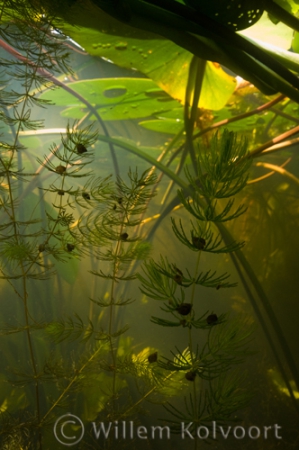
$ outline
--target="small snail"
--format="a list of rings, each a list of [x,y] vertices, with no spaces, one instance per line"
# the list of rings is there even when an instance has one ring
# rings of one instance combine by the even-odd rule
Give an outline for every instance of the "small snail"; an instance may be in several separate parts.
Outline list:
[[[192,308],[192,304],[190,303],[182,303],[175,309],[179,314],[185,316],[189,314]]]
[[[216,323],[218,320],[218,318],[216,314],[213,314],[209,315],[206,319],[206,321],[208,325],[212,325]]]
[[[183,276],[183,273],[179,268],[175,267],[176,272],[180,275]]]
[[[195,236],[192,236],[192,242],[193,246],[199,250],[203,250],[206,245],[206,240],[204,238]]]
[[[155,352],[151,354],[148,357],[148,361],[149,363],[153,363],[157,361],[158,357],[158,352]]]
[[[76,147],[78,154],[82,154],[86,152],[87,152],[87,150],[85,146],[83,144],[79,143],[75,145],[77,146]]]
[[[196,376],[196,372],[192,371],[189,371],[191,372],[187,372],[185,375],[185,378],[189,381],[194,381]]]
[[[61,165],[57,166],[55,170],[58,174],[62,175],[66,170],[66,167]]]
[[[90,196],[87,192],[83,192],[82,195],[82,197],[86,200],[90,200]]]
[[[45,244],[40,244],[38,248],[38,249],[40,253],[44,251],[45,249]]]

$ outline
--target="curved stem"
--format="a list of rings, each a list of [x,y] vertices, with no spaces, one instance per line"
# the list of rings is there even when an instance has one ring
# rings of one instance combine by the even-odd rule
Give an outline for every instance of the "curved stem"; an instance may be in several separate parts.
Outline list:
[[[12,47],[4,41],[0,39],[0,46],[15,57],[26,64],[30,66],[35,68],[37,73],[57,86],[58,86],[65,90],[86,105],[89,110],[93,113],[100,124],[106,137],[110,137],[106,126],[95,107],[92,106],[84,97],[62,82],[52,75],[51,73],[44,69],[36,66],[36,65],[18,52]],[[114,166],[116,176],[119,176],[119,169],[117,160],[113,145],[111,142],[108,142],[112,159]]]
[[[193,57],[190,64],[189,71],[188,80],[186,89],[184,111],[184,119],[186,135],[185,148],[190,155],[192,162],[195,175],[197,175],[197,162],[193,144],[193,132],[195,123],[197,116],[199,102],[205,71],[206,65],[206,61],[205,61],[194,56]],[[191,110],[189,111],[190,103],[191,105]],[[191,102],[191,97],[192,99],[192,105]]]
[[[220,38],[222,44],[227,44],[243,51],[254,59],[256,59],[283,79],[287,80],[290,84],[298,89],[299,87],[299,82],[298,78],[278,62],[271,56],[240,35],[220,24],[204,14],[178,2],[174,2],[171,0],[144,0],[144,2],[165,9],[170,15],[175,14],[205,29],[205,36],[214,40],[217,42]],[[159,11],[155,12],[158,16]]]
[[[64,389],[63,391],[55,401],[54,401],[49,409],[43,417],[40,422],[42,424],[54,409],[58,406],[61,401],[72,387],[76,381],[82,377],[82,374],[86,367],[95,359],[98,354],[102,349],[102,347],[99,347],[87,360],[81,367],[79,370],[77,370],[75,375]]]
[[[281,349],[283,353],[299,391],[299,373],[295,362],[278,320],[260,283],[250,265],[243,254],[241,250],[237,250],[235,253],[240,263],[251,282],[272,325],[274,335],[276,335]],[[171,202],[163,212],[152,229],[148,237],[150,239],[157,228],[161,223],[161,222],[179,202],[177,197]],[[217,223],[217,226],[224,241],[227,245],[234,241],[233,238],[225,226],[221,223]],[[281,363],[272,338],[265,323],[263,321],[262,325],[271,349],[275,348],[275,352],[274,355],[280,368]],[[181,185],[185,183],[184,192],[188,195],[190,188],[186,183],[181,182]],[[287,377],[285,376],[283,371],[282,375],[287,386],[290,387]],[[204,207],[205,205],[203,200],[197,197],[197,202]],[[248,299],[252,302],[254,299],[251,295]],[[254,309],[258,308],[257,304],[254,304]],[[258,318],[261,317],[259,313]],[[290,391],[291,397],[293,395]]]
[[[287,361],[298,390],[299,390],[299,372],[290,349],[280,325],[280,324],[271,306],[263,288],[259,282],[251,266],[240,249],[235,252],[237,258],[241,264],[252,284],[270,321],[273,328],[273,331],[277,337],[285,358]],[[233,239],[226,227],[220,223],[217,225],[225,243],[231,243]],[[269,332],[265,332],[272,350],[274,345],[273,341]],[[277,352],[275,352],[275,357],[278,361],[279,358]],[[257,303],[253,303],[255,310],[257,309]],[[267,328],[264,322],[262,324],[264,330]],[[250,296],[251,303],[255,299]],[[237,265],[236,267],[238,271]],[[299,414],[299,407],[298,412]]]
[[[287,387],[289,393],[292,400],[293,406],[299,415],[299,405],[294,395],[293,390],[290,384],[287,374],[276,347],[275,343],[274,343],[263,315],[253,295],[245,277],[238,263],[236,256],[231,252],[230,256],[241,280],[244,288],[250,301],[252,307],[257,317],[271,349],[275,358],[278,367],[282,375],[284,381]]]
[[[299,125],[298,125],[296,126],[290,130],[270,140],[258,147],[254,150],[248,153],[249,154],[245,157],[247,158],[251,158],[256,157],[262,153],[265,150],[272,146],[281,142],[299,132]]]
[[[298,32],[299,32],[299,20],[287,11],[274,1],[272,0],[264,0],[265,7],[266,11],[272,15],[277,19],[285,24],[289,27]]]
[[[272,171],[279,173],[284,176],[288,178],[296,184],[299,185],[299,178],[296,177],[291,173],[286,170],[282,167],[267,163],[259,162],[255,165],[260,166],[261,166],[271,170]]]
[[[272,171],[267,173],[264,175],[257,178],[253,179],[247,181],[247,186],[248,184],[252,184],[258,182],[259,182],[275,174],[275,172],[273,169]],[[289,157],[281,166],[277,166],[281,168],[282,168],[286,166],[291,160],[293,158]],[[258,163],[260,162],[256,163],[256,166],[263,165],[263,163]]]
[[[285,99],[285,95],[281,94],[272,100],[256,108],[255,109],[231,118],[225,119],[221,121],[217,122],[210,126],[193,135],[193,139],[196,139],[213,130],[230,124],[244,119],[260,113],[266,110],[271,109],[274,105],[279,103]],[[184,145],[181,145],[176,151],[171,158],[175,158],[182,149]]]

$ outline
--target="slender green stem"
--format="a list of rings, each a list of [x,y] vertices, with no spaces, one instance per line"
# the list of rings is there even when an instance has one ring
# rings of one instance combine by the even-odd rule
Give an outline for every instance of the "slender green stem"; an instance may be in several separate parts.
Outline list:
[[[277,348],[272,338],[265,320],[263,315],[249,286],[242,270],[241,269],[236,256],[231,252],[230,256],[233,262],[241,280],[244,288],[250,301],[252,307],[260,323],[264,333],[267,339],[276,361],[276,363],[282,375],[284,381],[287,387],[289,393],[292,400],[293,406],[299,415],[299,407],[298,402],[295,397],[294,393],[289,381],[287,373],[279,355]]]
[[[194,414],[194,420],[197,425],[198,422],[198,405],[197,384],[197,379],[195,379],[193,383],[193,392]],[[194,366],[196,361],[196,357],[193,352],[192,327],[188,327],[189,343],[189,347],[190,355],[192,363],[192,366]],[[194,274],[194,278],[196,278],[198,273],[199,266],[201,254],[201,250],[200,252],[198,252],[196,264]],[[194,304],[195,290],[195,283],[193,283],[192,288],[190,303],[193,305]],[[197,446],[197,440],[195,437],[194,444],[194,450],[196,450]]]
[[[113,410],[112,417],[114,417],[115,411],[116,389],[117,364],[116,359],[116,351],[114,348],[114,344],[112,335],[113,329],[114,308],[115,300],[114,302],[116,277],[118,272],[119,264],[119,259],[118,261],[119,254],[121,250],[121,240],[117,240],[116,246],[114,254],[115,260],[113,266],[113,278],[111,282],[110,300],[109,311],[109,321],[108,334],[110,349],[110,353],[112,361],[112,371],[113,375],[112,390],[112,400]],[[123,226],[122,222],[120,229],[120,235],[122,234]]]
[[[118,421],[119,420],[126,416],[143,402],[160,387],[174,375],[177,372],[172,372],[166,376],[159,385],[156,385],[145,393],[142,397],[126,410],[124,413],[117,417]]]
[[[48,411],[46,413],[42,418],[40,422],[40,424],[44,423],[46,419],[51,413],[59,404],[69,391],[77,380],[80,379],[82,374],[88,365],[95,359],[102,349],[101,345],[88,359],[84,364],[82,364],[81,368],[77,370],[75,375],[64,389],[62,393],[59,396],[52,404]]]
[[[251,266],[243,254],[241,250],[237,250],[235,253],[245,272],[249,278],[255,290],[270,321],[274,332],[277,337],[281,349],[290,369],[298,391],[299,389],[299,373],[294,359],[279,322],[268,299]],[[253,296],[250,296],[250,300],[253,307],[257,314],[272,350],[278,365],[281,366],[280,359],[275,345],[264,320],[262,320],[262,314]],[[220,222],[218,226],[225,243],[229,243],[233,241],[233,239],[228,230]],[[282,372],[285,382],[289,387],[289,383],[285,376],[285,371]],[[238,265],[235,264],[238,271]],[[293,395],[290,390],[290,395]],[[296,408],[298,412],[299,414],[299,409]]]
[[[289,27],[298,32],[299,32],[299,22],[297,17],[295,17],[279,5],[279,4],[272,0],[264,0],[265,8],[269,14],[273,15],[274,17],[285,24]]]
[[[23,126],[23,121],[26,121],[27,109],[30,98],[29,94],[33,84],[38,65],[38,63],[28,75],[28,70],[32,69],[25,63],[25,77],[30,79],[30,83],[25,83],[26,88],[22,105],[21,110],[18,114],[19,119],[17,128],[14,134],[14,140],[11,146],[10,156],[8,162],[4,163],[1,157],[0,161],[6,174],[10,203],[9,207],[4,207],[5,210],[12,223],[14,234],[13,232],[16,245],[20,245],[20,232],[17,224],[15,206],[10,171],[14,159],[20,132]],[[39,385],[37,364],[34,352],[30,328],[29,316],[31,318],[28,307],[27,278],[28,271],[25,270],[23,261],[19,262],[22,275],[22,294],[19,295],[22,299],[24,307],[24,312],[26,327],[26,332],[30,358],[34,378],[36,411],[38,423],[40,423],[40,418],[41,414],[40,407],[40,392]],[[40,431],[38,435],[39,448],[42,449],[42,437]]]
[[[4,48],[8,52],[14,56],[19,60],[33,67],[39,75],[44,77],[46,80],[50,80],[53,84],[60,87],[72,95],[83,103],[92,113],[96,118],[101,125],[105,136],[109,138],[109,133],[105,123],[100,116],[96,108],[87,101],[84,96],[81,95],[65,84],[59,80],[48,71],[39,67],[28,59],[23,56],[7,43],[0,39],[0,46]],[[115,152],[113,147],[113,143],[108,141],[108,143],[116,175],[119,175],[119,170],[118,163]]]
[[[193,144],[193,135],[194,127],[198,112],[198,108],[199,102],[205,71],[206,65],[206,61],[205,61],[194,56],[193,57],[190,64],[189,71],[188,80],[186,90],[184,112],[185,129],[186,133],[186,138],[185,147],[190,155],[192,162],[195,175],[197,175],[197,161]],[[192,99],[191,111],[189,113],[189,109],[191,102],[191,97]]]
[[[222,120],[211,125],[196,133],[194,133],[193,138],[194,140],[202,136],[207,133],[212,131],[218,128],[226,126],[230,124],[261,113],[262,112],[270,109],[275,105],[279,103],[285,99],[285,95],[281,94],[274,99],[252,110],[227,119]],[[183,146],[182,144],[175,152],[172,158],[174,158],[182,150]]]

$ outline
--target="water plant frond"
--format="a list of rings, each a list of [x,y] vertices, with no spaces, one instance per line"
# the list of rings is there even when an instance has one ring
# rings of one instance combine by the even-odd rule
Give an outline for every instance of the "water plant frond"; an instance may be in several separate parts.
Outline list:
[[[211,272],[211,270],[210,270],[206,272],[201,272],[198,276],[193,282],[196,284],[201,285],[207,287],[217,288],[222,287],[233,287],[237,286],[237,283],[231,283],[224,281],[227,280],[230,276],[230,274],[226,273],[223,274],[219,276],[215,276],[216,272]]]
[[[95,329],[93,323],[89,320],[87,324],[85,324],[78,314],[74,313],[75,319],[69,317],[65,319],[59,321],[48,323],[45,329],[47,333],[55,343],[59,343],[65,340],[71,341],[79,340],[82,342],[88,341],[92,337],[96,339],[100,339],[102,333],[96,330]]]
[[[153,316],[151,318],[151,322],[152,322],[158,325],[168,327],[177,327],[182,326],[181,322],[180,321],[176,322],[171,321],[163,319]]]
[[[177,419],[165,419],[170,425],[173,433],[180,433],[182,424],[190,425],[187,430],[196,438],[196,433],[197,427],[201,425],[207,427],[210,431],[212,426],[211,422],[214,420],[219,423],[234,420],[233,416],[239,408],[247,405],[252,396],[245,388],[241,389],[238,386],[244,386],[244,374],[241,375],[236,371],[225,374],[221,374],[216,380],[208,381],[203,386],[203,391],[198,400],[196,405],[191,394],[184,399],[185,405],[185,409],[179,409],[168,401],[163,407]]]
[[[97,300],[90,298],[91,301],[99,306],[104,307],[108,307],[112,305],[117,306],[123,306],[128,305],[134,302],[136,300],[130,298],[122,300],[121,299],[112,301],[108,298],[109,299],[102,298]]]
[[[202,195],[207,198],[226,198],[237,194],[246,184],[248,177],[248,170],[251,163],[247,158],[243,159],[247,154],[248,143],[244,138],[239,141],[236,134],[228,130],[224,130],[220,137],[217,132],[211,140],[211,146],[209,151],[201,151],[199,155],[198,162],[199,183],[196,183],[196,190]],[[186,174],[189,181],[194,185],[194,179],[187,169]]]
[[[191,230],[190,234],[192,239],[188,239],[181,221],[180,219],[179,223],[179,227],[176,223],[175,219],[171,217],[172,224],[172,228],[174,233],[179,240],[192,251],[201,251],[213,253],[229,253],[237,250],[243,247],[245,243],[243,242],[233,242],[229,245],[225,245],[221,246],[223,241],[220,234],[215,235],[211,228],[210,224],[204,228],[198,221],[195,225],[191,219]]]
[[[2,336],[19,333],[24,332],[28,329],[28,327],[23,325],[17,326],[12,326],[7,324],[1,327],[0,335]],[[47,323],[42,321],[38,322],[35,322],[30,325],[30,330],[33,331],[43,330],[47,325]]]
[[[168,261],[167,257],[160,256],[160,263],[156,263],[153,259],[150,259],[144,263],[142,270],[146,277],[138,273],[137,276],[142,284],[141,291],[146,295],[151,298],[158,300],[168,301],[175,298],[178,286],[178,282],[173,278],[177,275],[180,275]],[[180,298],[183,303],[185,297],[183,289],[180,289]]]
[[[125,276],[125,275],[116,275],[112,273],[108,274],[106,274],[101,270],[97,271],[90,271],[90,273],[96,276],[107,279],[114,280],[115,282],[124,281],[128,281],[136,279],[136,275],[134,274]]]

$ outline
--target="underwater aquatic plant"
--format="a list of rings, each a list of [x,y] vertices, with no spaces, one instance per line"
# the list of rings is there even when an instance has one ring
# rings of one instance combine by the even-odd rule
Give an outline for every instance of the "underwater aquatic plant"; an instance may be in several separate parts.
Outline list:
[[[189,237],[186,231],[187,224],[172,218],[172,228],[177,239],[190,250],[197,254],[196,263],[192,262],[193,275],[190,268],[178,269],[175,263],[170,263],[166,257],[161,257],[160,262],[150,260],[144,263],[143,274],[137,275],[142,284],[141,290],[146,296],[164,302],[162,310],[172,316],[172,320],[152,316],[152,322],[163,327],[184,327],[188,336],[188,346],[184,350],[176,346],[175,359],[159,356],[158,365],[168,371],[182,371],[188,381],[193,383],[193,389],[185,400],[185,412],[170,404],[165,408],[177,418],[171,420],[173,431],[180,432],[182,422],[193,422],[190,431],[195,437],[197,427],[203,424],[209,426],[209,422],[216,420],[228,420],[238,409],[243,407],[248,399],[248,392],[240,390],[241,380],[232,376],[231,371],[232,367],[244,360],[251,331],[242,321],[231,321],[225,314],[217,315],[211,311],[201,312],[200,301],[196,295],[196,285],[215,289],[232,287],[237,285],[227,281],[229,274],[216,275],[217,272],[200,270],[200,261],[202,252],[215,254],[230,253],[242,247],[245,242],[231,242],[227,245],[223,243],[220,235],[215,232],[215,223],[235,220],[247,210],[244,205],[235,206],[234,196],[245,187],[248,176],[248,170],[251,163],[246,157],[248,144],[244,140],[238,141],[235,134],[225,130],[221,136],[216,135],[208,152],[202,149],[198,156],[197,177],[192,176],[186,168],[185,172],[192,190],[187,199],[182,191],[177,192],[182,204],[192,217],[189,223]],[[206,342],[198,337],[198,329],[208,331]],[[191,288],[191,294],[186,290]]]
[[[96,108],[92,108],[87,100],[77,95],[80,106],[80,122],[68,128],[61,147],[54,145],[35,171],[27,159],[22,127],[32,132],[34,127],[43,124],[30,120],[32,103],[42,103],[42,98],[37,91],[37,82],[45,83],[41,89],[49,86],[52,79],[41,76],[40,67],[55,71],[66,62],[63,49],[52,36],[48,18],[29,12],[26,2],[3,2],[2,13],[9,25],[1,28],[2,37],[19,50],[19,60],[3,60],[3,65],[11,74],[20,76],[21,86],[15,84],[3,73],[3,88],[1,96],[3,126],[1,171],[1,250],[4,291],[3,295],[13,307],[7,324],[2,327],[1,336],[9,344],[3,356],[4,373],[0,384],[12,390],[2,396],[1,414],[3,418],[3,446],[16,445],[33,448],[39,445],[35,435],[42,434],[43,442],[51,442],[43,433],[53,422],[58,407],[80,409],[80,395],[85,397],[85,418],[104,417],[106,413],[115,418],[134,417],[146,400],[167,389],[171,383],[177,388],[179,376],[192,386],[205,376],[201,366],[196,366],[195,361],[207,356],[196,350],[189,354],[181,349],[175,351],[174,360],[166,368],[161,365],[161,350],[150,348],[133,355],[129,337],[118,310],[130,303],[121,288],[135,276],[127,270],[130,261],[147,254],[148,247],[134,241],[140,235],[132,229],[124,229],[119,220],[124,208],[126,196],[118,192],[119,187],[105,185],[108,180],[102,180],[101,190],[91,179],[81,187],[82,175],[89,177],[86,164],[91,168],[93,146],[96,136],[84,124],[92,112],[98,120]],[[199,226],[197,218],[216,219],[213,200],[206,205],[204,198],[191,198],[199,189],[197,176],[191,176],[192,169],[197,175],[197,138],[216,128],[271,109],[275,104],[280,104],[275,118],[284,113],[287,102],[280,96],[248,112],[246,103],[235,107],[240,116],[231,118],[228,106],[225,111],[229,118],[210,125],[199,117],[198,103],[205,62],[192,57],[184,111],[185,125],[178,123],[181,129],[168,146],[162,149],[159,161],[135,145],[121,139],[112,139],[108,134],[98,137],[104,142],[131,151],[158,168],[184,190],[175,200],[190,196],[184,207],[195,217],[189,231],[184,224],[173,223],[175,234],[192,252],[237,250],[236,256],[241,255],[221,225],[223,220],[243,212],[227,202],[224,210],[217,212],[220,222],[216,222],[225,241],[223,246],[214,227]],[[62,261],[76,275],[76,264],[81,257],[89,255],[92,247],[96,252],[90,257],[94,263],[93,274],[108,283],[101,286],[101,297],[90,294],[93,299],[88,321],[78,314],[60,318],[60,308],[64,302],[55,302],[58,288],[62,293],[61,275],[46,285],[46,280]],[[186,331],[202,327],[213,335],[223,326],[225,318],[211,311],[198,318],[195,305],[184,294],[176,300],[167,298],[164,310],[175,317],[172,321],[158,318],[166,324]],[[231,284],[225,276],[187,271],[180,262],[176,266],[165,258],[160,265],[161,274],[168,279],[170,288],[183,293],[197,284],[211,286],[220,291]],[[189,154],[191,158],[189,186],[179,174],[186,163]],[[157,96],[160,105],[169,105],[169,99],[160,90],[145,93]],[[109,209],[86,221],[91,208],[99,207],[99,202]],[[98,397],[86,385],[105,385],[108,392]],[[55,182],[46,188],[40,174],[46,169],[49,176],[55,177]],[[179,153],[181,157],[176,174],[167,167]],[[136,172],[130,171],[136,190],[142,192],[144,180],[138,185]],[[248,265],[247,270],[262,298],[263,293]],[[277,141],[271,140],[253,152],[256,157],[264,149]],[[105,266],[98,270],[97,263],[109,257],[110,270]],[[43,409],[39,421],[35,415],[34,404]],[[32,191],[37,183],[40,188],[39,200]],[[45,298],[41,285],[47,286],[50,300]],[[22,300],[23,308],[15,307],[14,298]],[[45,335],[52,337],[52,344],[44,344]],[[13,341],[14,337],[27,335],[27,340]],[[24,11],[25,26],[20,18],[21,7]],[[31,369],[27,363],[28,347],[30,351]],[[194,127],[202,124],[204,128],[194,133]],[[274,122],[270,120],[265,122],[269,130]],[[88,211],[82,217],[76,208]],[[67,347],[67,342],[76,342],[76,347]],[[73,303],[74,293],[70,293],[68,301]],[[136,384],[139,395],[134,400],[132,393],[136,393]],[[125,86],[131,86],[128,80],[121,80]],[[170,111],[179,105],[172,101]],[[14,428],[20,429],[20,434],[12,434]],[[265,128],[259,125],[252,134]],[[279,133],[285,124],[280,122],[278,127]],[[164,156],[169,157],[168,162],[161,162]],[[122,248],[124,252],[115,253],[116,248]],[[90,406],[92,397],[98,404]],[[288,115],[294,105],[290,104],[287,110]],[[53,44],[53,53],[46,51]],[[152,105],[147,111],[152,112],[156,109]],[[112,197],[103,195],[106,189]],[[94,320],[94,314],[99,311],[99,317]],[[127,185],[119,178],[120,186]],[[288,135],[296,133],[296,126]],[[17,360],[17,374],[13,369]],[[231,184],[230,193],[236,188]],[[112,225],[105,221],[110,217]],[[113,290],[116,300],[110,295]],[[89,107],[88,113],[82,105]],[[279,327],[274,326],[280,336]],[[129,220],[129,214],[122,221]]]
[[[22,386],[25,403],[24,407],[18,400],[17,405],[22,410],[19,414],[19,434],[17,438],[32,449],[54,444],[55,439],[48,436],[47,428],[55,422],[58,410],[71,407],[82,411],[82,402],[77,402],[75,394],[86,393],[84,420],[94,419],[99,415],[114,421],[135,414],[142,402],[163,385],[164,376],[157,381],[158,374],[149,364],[145,357],[133,357],[130,347],[120,338],[128,329],[127,325],[118,328],[116,309],[129,305],[133,300],[124,298],[119,286],[124,282],[136,278],[136,274],[126,273],[132,261],[148,257],[149,245],[140,241],[134,230],[140,223],[148,199],[152,197],[151,187],[155,182],[155,176],[146,170],[139,176],[137,170],[128,172],[128,184],[120,178],[114,183],[110,177],[103,178],[93,177],[84,169],[91,161],[92,153],[87,151],[79,157],[76,151],[78,142],[88,149],[96,137],[89,128],[79,129],[75,123],[72,128],[68,127],[60,149],[55,143],[51,149],[51,154],[39,162],[52,174],[59,160],[65,168],[54,183],[43,190],[54,198],[51,210],[46,210],[47,225],[38,233],[30,233],[30,225],[36,226],[41,220],[18,222],[26,228],[26,236],[22,235],[22,243],[14,248],[5,243],[15,236],[7,234],[2,243],[2,278],[9,282],[20,299],[22,293],[13,281],[17,276],[8,274],[8,270],[20,267],[25,271],[17,277],[22,279],[25,292],[24,311],[26,321],[24,325],[12,325],[1,329],[1,336],[24,333],[29,336],[28,345],[33,359],[31,373],[20,366],[14,372],[12,384]],[[102,308],[99,320],[94,323],[93,314],[86,324],[79,316],[64,318],[52,317],[50,321],[39,320],[35,315],[32,299],[28,294],[28,277],[41,281],[50,276],[55,268],[55,261],[67,262],[70,258],[79,258],[90,254],[101,263],[108,264],[109,273],[99,268],[90,272],[94,275],[110,282],[110,291],[101,298],[90,300]],[[144,381],[151,387],[136,401],[132,403],[127,395],[128,379],[129,375]],[[4,448],[16,424],[8,417],[3,417],[2,435]],[[39,337],[41,333],[55,343],[54,354],[43,346],[44,362],[40,361]],[[85,352],[78,345],[68,359],[59,344],[65,341],[86,343]],[[69,180],[88,178],[83,187],[69,188]],[[77,204],[86,210],[77,219],[74,210]],[[105,386],[95,394],[91,387],[95,390],[100,382]],[[120,406],[122,395],[126,395],[127,401]],[[97,398],[97,404],[93,406],[91,398]],[[32,396],[37,406],[32,410]],[[35,398],[32,392],[31,385],[35,386]],[[108,324],[107,330],[103,329],[103,322]],[[83,193],[89,194],[88,203]],[[6,260],[8,268],[4,271]]]
[[[294,30],[299,31],[299,22],[295,15],[298,11],[298,6],[290,0],[279,2],[268,0],[261,2],[254,0],[247,0],[238,3],[230,0],[220,2],[216,1],[194,0],[183,1],[169,0],[128,0],[118,1],[94,0],[84,14],[80,14],[81,3],[73,4],[70,13],[66,17],[63,29],[65,33],[69,34],[80,43],[79,33],[73,28],[72,14],[77,14],[76,25],[89,26],[100,31],[105,30],[104,36],[108,34],[108,41],[92,43],[97,51],[106,50],[105,43],[113,44],[121,51],[128,48],[127,40],[133,34],[142,41],[146,35],[155,33],[158,39],[162,37],[175,43],[200,59],[219,63],[250,82],[267,95],[272,95],[278,92],[283,93],[293,100],[298,101],[298,81],[292,70],[298,71],[298,59],[290,52],[275,48],[262,42],[242,36],[237,31],[250,27],[260,20],[263,12],[267,11],[274,23],[281,21]],[[120,64],[129,66],[129,60],[125,63],[122,55]],[[118,34],[116,42],[110,37]],[[125,38],[122,46],[119,37]],[[47,8],[47,1],[40,2]],[[172,86],[167,86],[168,92],[172,90]],[[142,71],[142,60],[138,69]],[[106,33],[110,26],[113,31]]]
[[[1,448],[47,448],[57,444],[51,429],[59,410],[73,408],[82,409],[82,401],[76,400],[77,393],[85,393],[85,418],[96,417],[99,412],[115,417],[125,417],[137,409],[129,401],[121,412],[117,403],[120,391],[126,389],[128,373],[148,381],[154,393],[157,382],[144,356],[132,358],[130,346],[120,360],[117,352],[129,345],[119,341],[121,334],[127,330],[127,326],[117,327],[116,309],[129,304],[131,299],[123,300],[118,285],[135,277],[125,274],[132,260],[145,258],[150,247],[140,241],[133,229],[139,224],[148,200],[152,195],[148,188],[156,181],[152,173],[144,172],[139,176],[137,170],[129,172],[129,184],[118,178],[116,184],[108,178],[102,179],[91,177],[92,171],[87,167],[94,160],[92,148],[97,138],[97,132],[93,132],[90,125],[84,126],[84,121],[74,123],[72,127],[68,125],[59,145],[53,144],[44,158],[39,158],[37,171],[26,169],[32,165],[32,157],[22,140],[22,132],[27,129],[33,131],[43,126],[42,120],[32,120],[33,106],[47,106],[49,102],[38,97],[42,90],[54,87],[44,69],[59,73],[69,71],[66,49],[52,35],[51,16],[45,22],[35,8],[29,8],[27,3],[10,4],[2,4],[2,14],[7,23],[1,30],[2,36],[14,47],[13,58],[1,60],[5,68],[0,99],[3,129],[0,160],[1,167],[1,234],[0,238],[1,276],[5,291],[14,310],[8,321],[3,311],[1,338],[7,342],[7,348],[3,347],[1,386],[10,386],[4,393],[1,388]],[[55,271],[60,263],[68,265],[92,254],[93,260],[104,261],[111,265],[111,272],[107,274],[101,270],[91,272],[111,282],[110,295],[93,301],[107,311],[95,325],[91,307],[87,323],[76,313],[70,317],[60,317],[59,307],[64,304],[60,276],[42,292],[38,283],[45,283],[56,275]],[[104,382],[104,388],[97,397],[97,406],[91,404],[95,394],[85,386]],[[45,187],[41,174],[46,172],[56,180]],[[86,343],[83,347],[78,346],[70,352],[64,341]],[[18,88],[10,86],[10,74],[18,80]],[[136,403],[137,408],[152,392],[146,392]],[[39,188],[39,197],[31,192],[36,184]],[[108,330],[103,330],[102,322],[108,320]],[[59,293],[58,302],[54,301],[56,288]],[[48,289],[51,301],[44,297]],[[88,181],[82,186],[84,178]]]
[[[41,379],[32,331],[44,327],[32,317],[32,306],[28,291],[29,280],[44,280],[49,276],[52,266],[48,261],[41,259],[40,254],[45,251],[61,217],[63,210],[61,205],[52,226],[47,233],[41,227],[41,220],[33,218],[27,211],[23,214],[18,207],[23,198],[23,184],[36,175],[23,169],[23,155],[25,148],[20,139],[20,135],[23,130],[35,130],[43,126],[42,120],[33,120],[31,116],[33,106],[44,107],[49,103],[38,98],[39,94],[44,87],[50,88],[49,82],[38,73],[40,67],[46,67],[55,73],[66,69],[67,52],[51,38],[51,25],[33,16],[32,11],[24,2],[18,3],[16,10],[13,2],[1,5],[1,16],[7,23],[1,27],[1,36],[11,43],[24,57],[21,62],[1,57],[2,73],[2,86],[0,99],[1,109],[0,116],[2,123],[2,140],[0,146],[1,183],[0,188],[1,199],[0,204],[1,226],[0,248],[1,258],[1,279],[6,281],[10,286],[13,294],[23,307],[23,316],[21,320],[21,310],[16,305],[16,322],[25,324],[12,327],[1,334],[20,333],[24,334],[27,347],[24,351],[25,362],[30,361],[29,366],[22,369],[13,382],[25,386],[27,394],[34,401],[35,407],[30,420],[41,446],[41,436],[37,425],[41,419]],[[11,79],[17,80],[20,87],[19,92],[11,83]],[[63,249],[51,250],[58,258]],[[2,412],[6,411],[5,406]]]
[[[100,413],[115,418],[127,417],[139,408],[142,401],[163,385],[143,355],[134,357],[128,344],[119,337],[127,330],[127,326],[117,327],[116,309],[129,304],[132,299],[123,299],[119,287],[121,283],[134,279],[135,275],[126,273],[131,261],[148,256],[149,245],[141,242],[135,231],[152,193],[149,189],[155,182],[154,175],[146,171],[139,175],[137,171],[129,171],[127,184],[119,177],[115,183],[108,177],[101,179],[94,177],[88,168],[93,160],[92,148],[97,137],[91,126],[76,122],[67,128],[60,145],[52,144],[49,153],[38,159],[39,166],[36,172],[23,169],[23,163],[28,165],[26,147],[21,144],[21,131],[27,128],[33,130],[42,126],[42,122],[31,121],[31,105],[48,104],[38,98],[40,90],[49,87],[47,78],[41,77],[38,72],[39,66],[57,69],[55,59],[59,60],[61,69],[66,62],[66,56],[61,57],[61,45],[51,38],[51,24],[46,31],[43,21],[40,29],[36,20],[32,23],[28,20],[27,24],[8,25],[6,35],[19,51],[26,52],[26,61],[3,61],[7,68],[16,72],[25,92],[9,91],[9,80],[5,82],[1,92],[2,120],[6,124],[1,145],[1,236],[0,243],[1,265],[1,278],[11,289],[12,303],[21,301],[22,309],[15,307],[16,314],[1,329],[1,338],[9,341],[2,362],[1,382],[12,386],[2,399],[1,416],[1,444],[3,448],[16,445],[32,449],[54,446],[56,442],[51,431],[59,410],[72,408],[80,410],[85,403],[85,419],[94,418]],[[95,275],[111,282],[110,295],[92,301],[104,310],[95,324],[92,309],[87,323],[76,313],[68,318],[60,317],[63,295],[58,277],[59,302],[47,301],[40,293],[38,284],[54,276],[59,263],[69,264],[91,254],[95,260],[110,264],[111,272],[100,269],[91,271]],[[128,401],[122,409],[118,409],[120,393],[128,388],[127,378],[129,373],[151,387],[134,402]],[[46,187],[39,181],[40,197],[32,195],[33,184],[25,181],[39,177],[43,170],[56,179]],[[11,336],[23,336],[27,337],[16,341],[23,351],[16,364],[11,348]],[[82,342],[86,346],[78,346],[70,352],[66,346],[75,341]],[[46,286],[55,300],[55,283]],[[96,397],[94,392],[100,382],[104,387]],[[20,206],[28,197],[33,201],[24,208]],[[84,401],[77,400],[78,393],[86,396]],[[102,323],[108,321],[108,328],[104,331]],[[30,24],[36,33],[30,34]],[[50,49],[44,55],[48,42]],[[44,313],[50,310],[50,317]],[[40,213],[35,212],[40,205]],[[97,399],[96,405],[91,401]]]

